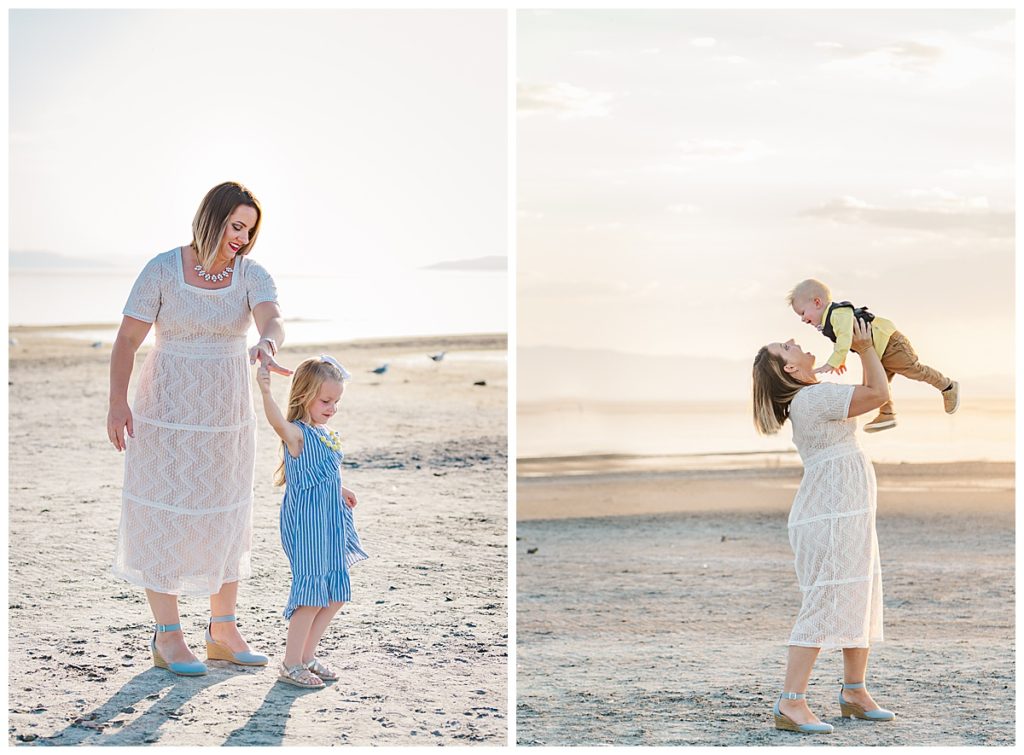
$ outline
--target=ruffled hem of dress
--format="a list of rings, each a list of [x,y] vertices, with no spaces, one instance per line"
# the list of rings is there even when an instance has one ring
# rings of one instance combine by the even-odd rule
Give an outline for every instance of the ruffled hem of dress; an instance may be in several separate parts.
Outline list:
[[[341,570],[322,575],[294,576],[288,602],[283,614],[285,619],[289,619],[297,608],[305,606],[327,607],[330,602],[349,602],[351,598],[351,591],[348,570]]]
[[[224,576],[215,588],[211,585],[205,588],[198,587],[194,588],[184,588],[179,585],[171,587],[151,582],[128,572],[119,570],[115,564],[108,569],[112,575],[133,585],[159,593],[175,595],[185,597],[197,597],[214,595],[220,592],[225,583],[241,581],[251,577],[251,567],[242,567],[237,576]]]

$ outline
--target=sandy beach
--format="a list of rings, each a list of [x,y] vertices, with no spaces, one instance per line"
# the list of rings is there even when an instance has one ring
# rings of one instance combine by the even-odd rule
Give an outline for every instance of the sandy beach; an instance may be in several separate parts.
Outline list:
[[[52,328],[12,328],[10,349],[9,668],[9,742],[19,745],[414,745],[505,744],[507,735],[507,481],[506,338],[502,335],[396,339],[283,348],[277,359],[288,367],[324,351],[335,355],[354,375],[333,424],[345,444],[345,482],[360,495],[355,519],[370,559],[352,569],[353,600],[327,630],[320,654],[341,670],[341,680],[317,692],[275,683],[287,626],[281,614],[291,579],[278,534],[279,489],[270,482],[279,455],[275,436],[265,419],[254,382],[255,405],[259,419],[254,510],[253,575],[241,585],[237,615],[252,649],[271,655],[270,667],[247,669],[213,661],[207,676],[186,679],[152,667],[149,646],[153,622],[143,591],[109,573],[119,517],[123,459],[108,443],[105,430],[110,345],[54,336]],[[205,659],[203,636],[210,605],[205,597],[181,600],[183,630],[198,658]],[[275,377],[274,394],[283,405],[289,380]],[[383,361],[391,364],[383,377],[369,373]],[[438,364],[425,356],[443,350],[449,354]]]
[[[842,668],[840,653],[822,653],[808,689],[811,707],[837,730],[829,737],[808,737],[772,729],[771,706],[781,688],[787,638],[800,601],[785,522],[802,471],[797,468],[558,475],[559,461],[546,477],[538,460],[517,486],[517,617],[517,738],[523,745],[1013,745],[1015,736],[1014,585],[1014,467],[1011,462],[876,466],[879,482],[878,528],[885,595],[885,641],[874,646],[868,675],[876,700],[899,714],[894,724],[882,724],[840,719],[836,699]]]

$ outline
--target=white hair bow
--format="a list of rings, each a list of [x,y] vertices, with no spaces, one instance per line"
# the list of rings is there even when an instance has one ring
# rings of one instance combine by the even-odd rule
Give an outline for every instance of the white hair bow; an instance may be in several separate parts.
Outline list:
[[[322,361],[329,363],[340,371],[343,381],[347,381],[351,379],[351,375],[342,365],[329,355],[325,354],[321,354],[319,358]]]

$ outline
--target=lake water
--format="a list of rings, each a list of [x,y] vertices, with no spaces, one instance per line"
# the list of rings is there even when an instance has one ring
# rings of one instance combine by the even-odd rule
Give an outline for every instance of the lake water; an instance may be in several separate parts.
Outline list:
[[[388,273],[380,277],[358,276],[275,276],[289,343],[335,342],[379,337],[448,335],[468,333],[504,333],[507,329],[507,273],[499,272],[411,270]],[[63,333],[89,340],[112,341],[121,318],[121,311],[138,271],[99,272],[93,269],[54,272],[10,270],[9,324],[13,325],[67,325],[100,324],[100,327]]]
[[[754,432],[749,404],[726,402],[629,404],[631,403],[579,403],[520,404],[517,414],[517,458],[619,454],[647,457],[694,457],[688,461],[666,459],[663,465],[672,467],[701,465],[704,458],[718,467],[724,456],[728,463],[740,466],[757,466],[776,462],[781,454],[797,461],[788,423],[777,436],[761,437]],[[1014,405],[1012,400],[964,398],[956,415],[945,415],[938,395],[933,400],[909,399],[898,400],[898,427],[875,434],[859,433],[860,442],[873,460],[881,462],[1014,461]]]

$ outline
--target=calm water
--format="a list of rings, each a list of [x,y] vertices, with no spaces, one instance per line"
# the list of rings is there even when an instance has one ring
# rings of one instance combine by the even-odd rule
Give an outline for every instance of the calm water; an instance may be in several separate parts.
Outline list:
[[[640,456],[768,453],[793,451],[789,425],[774,437],[758,437],[752,426],[749,404],[722,402],[637,405],[596,403],[521,405],[518,410],[517,451],[520,458],[606,454],[635,454]],[[934,400],[910,399],[899,400],[899,427],[876,434],[860,434],[861,443],[873,460],[881,462],[933,462],[973,460],[1010,461],[1014,459],[1014,409],[1013,400],[964,398],[956,415],[946,415],[937,396]],[[738,463],[760,464],[765,456],[754,456]]]
[[[503,272],[482,272],[414,270],[390,273],[385,277],[335,276],[309,277],[275,276],[290,343],[306,343],[397,336],[437,335],[507,332],[507,275]],[[74,335],[91,340],[112,340],[121,317],[121,310],[138,272],[79,271],[37,272],[11,270],[9,314],[11,325],[73,325],[95,323],[110,324],[96,329],[70,332]]]

